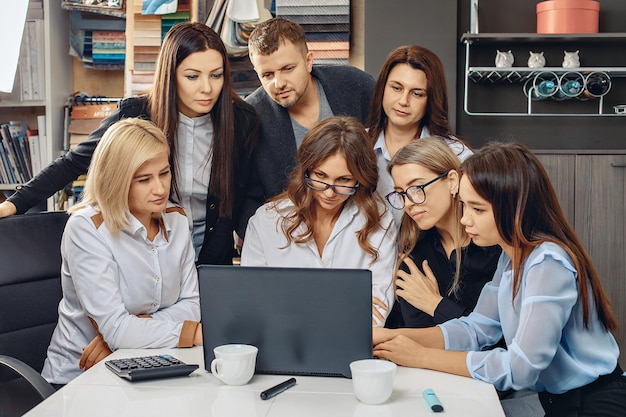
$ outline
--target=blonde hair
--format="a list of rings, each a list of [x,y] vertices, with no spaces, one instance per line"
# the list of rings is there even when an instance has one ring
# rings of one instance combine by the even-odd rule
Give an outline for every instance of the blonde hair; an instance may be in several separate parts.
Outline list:
[[[95,206],[102,215],[105,224],[112,235],[116,236],[120,231],[129,227],[129,205],[128,201],[130,186],[133,178],[138,169],[147,161],[155,158],[164,152],[169,158],[169,147],[164,133],[152,123],[146,120],[135,118],[127,118],[117,122],[109,127],[98,144],[93,155],[89,169],[83,193],[82,201],[67,211],[71,213],[89,205]]]
[[[417,164],[437,174],[442,174],[455,170],[460,176],[461,162],[442,137],[430,137],[413,141],[398,150],[388,165],[388,172],[391,173],[394,166],[408,164]],[[456,292],[460,277],[461,255],[461,246],[466,237],[464,226],[461,225],[462,209],[458,192],[452,196],[453,202],[452,208],[456,227],[452,234],[454,241],[457,259],[455,277],[453,284],[450,290],[450,294]],[[400,261],[410,255],[420,237],[422,231],[414,220],[404,212],[402,218],[400,232],[398,236],[400,257]]]

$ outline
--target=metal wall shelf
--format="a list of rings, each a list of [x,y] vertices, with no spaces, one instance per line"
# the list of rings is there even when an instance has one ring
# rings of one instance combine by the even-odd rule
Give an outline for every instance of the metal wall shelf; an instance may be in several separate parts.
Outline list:
[[[573,34],[499,33],[471,34],[467,33],[462,36],[461,40],[466,45],[464,85],[464,110],[466,114],[473,116],[565,116],[569,117],[596,116],[606,117],[611,116],[624,117],[626,113],[606,113],[604,109],[605,105],[604,97],[597,98],[598,107],[593,113],[589,112],[589,105],[580,112],[539,112],[533,108],[533,102],[529,97],[525,96],[522,89],[520,99],[526,101],[526,107],[525,111],[514,112],[500,111],[493,112],[470,109],[469,92],[472,84],[480,85],[501,84],[523,84],[533,79],[539,74],[545,72],[552,72],[558,76],[570,72],[577,72],[583,74],[594,72],[606,72],[612,79],[621,78],[626,78],[626,67],[614,67],[610,66],[570,68],[556,67],[531,68],[522,66],[505,68],[477,66],[470,66],[470,57],[473,45],[498,45],[515,43],[519,44],[574,43],[596,43],[600,42],[604,44],[621,43],[626,44],[626,33]],[[559,102],[553,105],[558,106]]]

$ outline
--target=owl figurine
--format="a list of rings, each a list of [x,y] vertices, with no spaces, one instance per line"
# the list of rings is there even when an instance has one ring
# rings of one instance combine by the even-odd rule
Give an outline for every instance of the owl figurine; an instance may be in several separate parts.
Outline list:
[[[513,66],[514,61],[514,57],[511,51],[512,50],[505,51],[505,52],[498,50],[495,59],[495,66],[498,68],[508,68]]]
[[[538,53],[530,51],[529,53],[530,55],[527,64],[529,68],[540,68],[545,67],[546,61],[544,56],[544,52],[538,52]]]
[[[580,67],[579,52],[579,50],[577,50],[572,52],[564,51],[564,57],[562,65],[563,68],[575,68]]]

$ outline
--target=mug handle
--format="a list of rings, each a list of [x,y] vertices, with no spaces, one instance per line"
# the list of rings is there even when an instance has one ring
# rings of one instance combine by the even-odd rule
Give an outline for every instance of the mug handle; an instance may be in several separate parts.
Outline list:
[[[221,376],[218,371],[218,365],[221,366],[222,360],[218,358],[215,358],[211,363],[211,373],[216,377],[221,380],[222,380]]]

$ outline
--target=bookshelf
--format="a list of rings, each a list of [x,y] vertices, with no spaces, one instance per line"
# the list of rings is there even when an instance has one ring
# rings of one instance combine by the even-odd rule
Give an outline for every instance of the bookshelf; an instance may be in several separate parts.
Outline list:
[[[44,66],[37,71],[42,71],[44,75],[45,92],[43,100],[31,101],[0,101],[0,122],[7,122],[13,120],[26,120],[31,128],[46,132],[45,160],[50,162],[58,156],[63,146],[64,120],[64,105],[72,91],[73,84],[72,61],[68,53],[69,23],[69,17],[68,12],[62,9],[60,1],[43,1]],[[21,184],[0,184],[0,190],[13,190]],[[45,127],[37,125],[37,115],[46,115]],[[47,206],[51,208],[51,202]]]

